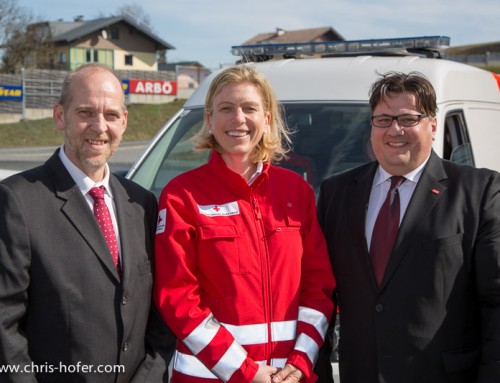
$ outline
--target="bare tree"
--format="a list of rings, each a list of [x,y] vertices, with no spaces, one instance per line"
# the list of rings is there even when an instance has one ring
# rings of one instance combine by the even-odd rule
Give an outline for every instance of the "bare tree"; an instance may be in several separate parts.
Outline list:
[[[47,49],[47,43],[50,32],[42,25],[43,23],[36,24],[37,19],[29,9],[19,6],[17,0],[0,0],[0,53],[2,61],[0,69],[3,72],[14,72],[22,66],[30,65],[27,61],[28,57],[34,57],[42,51]]]
[[[118,14],[126,16],[132,19],[135,23],[152,30],[151,21],[149,15],[145,11],[142,6],[136,3],[126,4],[118,8]]]
[[[148,29],[152,32],[154,32],[154,29],[151,23],[151,20],[149,16],[145,11],[142,6],[136,3],[126,4],[118,8],[118,14],[121,15],[126,16],[134,21],[138,25],[144,28],[144,27]],[[158,63],[162,64],[166,62],[166,50],[160,50],[157,54]]]
[[[0,0],[0,46],[3,48],[5,45],[18,30],[26,26],[25,21],[26,16],[29,15],[22,8],[18,7],[16,0]]]

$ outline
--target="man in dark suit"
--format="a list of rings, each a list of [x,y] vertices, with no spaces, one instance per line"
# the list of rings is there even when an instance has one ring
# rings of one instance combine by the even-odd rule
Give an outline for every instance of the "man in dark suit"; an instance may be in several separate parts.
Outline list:
[[[436,96],[432,85],[418,73],[387,73],[372,86],[370,97],[372,120],[371,142],[376,161],[332,177],[322,184],[318,204],[319,218],[327,238],[331,259],[337,282],[337,294],[340,310],[340,383],[387,383],[500,382],[500,176],[497,172],[460,165],[440,159],[431,149],[436,130]],[[396,239],[391,245],[389,234],[380,232],[394,225]],[[320,376],[320,382],[332,382],[331,371]],[[402,176],[400,187],[395,181],[391,184],[390,176]],[[382,223],[378,210],[387,212],[388,218]],[[318,369],[329,365],[326,359],[318,362]]]
[[[153,244],[158,204],[153,194],[128,180],[111,174],[107,162],[118,146],[127,124],[127,116],[121,82],[107,67],[91,63],[70,73],[64,82],[60,98],[53,110],[54,122],[64,134],[64,144],[41,166],[13,176],[0,183],[0,348],[0,382],[160,382],[168,380],[166,370],[175,341],[168,328],[164,325],[151,303]],[[99,207],[107,219],[106,238],[101,230],[92,192],[94,187],[103,187],[105,207]]]

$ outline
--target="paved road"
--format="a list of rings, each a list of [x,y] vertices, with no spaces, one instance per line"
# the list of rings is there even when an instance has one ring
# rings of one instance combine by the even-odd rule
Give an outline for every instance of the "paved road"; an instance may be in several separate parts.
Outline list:
[[[19,171],[25,170],[39,165],[46,161],[53,153],[57,147],[35,147],[33,148],[0,148],[0,179],[4,178],[9,175]],[[127,171],[134,162],[136,161],[147,146],[147,142],[122,142],[116,153],[114,154],[109,163],[112,171]]]

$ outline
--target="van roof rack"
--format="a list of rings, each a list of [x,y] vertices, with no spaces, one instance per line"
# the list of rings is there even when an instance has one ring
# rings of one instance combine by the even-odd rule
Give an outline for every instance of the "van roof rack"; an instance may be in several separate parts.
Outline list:
[[[380,39],[354,40],[346,40],[315,42],[293,43],[263,44],[232,46],[231,51],[233,55],[242,56],[242,61],[266,61],[278,56],[285,58],[315,56],[325,57],[338,56],[383,55],[421,55],[425,57],[443,58],[446,54],[446,50],[450,44],[450,37],[444,36],[423,36],[419,37],[394,38]]]

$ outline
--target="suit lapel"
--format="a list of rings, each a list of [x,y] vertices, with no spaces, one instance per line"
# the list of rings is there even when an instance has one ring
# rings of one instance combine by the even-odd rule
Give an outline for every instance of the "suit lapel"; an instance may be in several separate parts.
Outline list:
[[[53,179],[56,196],[62,200],[65,201],[61,209],[64,214],[84,239],[105,267],[113,276],[118,282],[120,279],[118,273],[113,263],[110,252],[100,229],[91,211],[88,207],[87,202],[72,178],[60,160],[58,154],[58,149],[55,154],[50,157],[46,164]]]
[[[440,182],[448,177],[442,165],[442,160],[433,152],[422,174],[413,194],[399,230],[395,245],[387,266],[380,289],[384,287],[396,270],[398,265],[401,261],[409,246],[414,246],[418,243],[415,235],[418,231],[418,226],[427,222],[426,217],[430,215],[435,206],[439,201],[447,187]]]
[[[110,186],[112,190],[114,202],[116,208],[117,222],[120,234],[121,256],[123,280],[128,281],[130,276],[131,266],[132,268],[130,250],[134,248],[134,245],[131,234],[126,228],[134,221],[132,208],[132,204],[129,203],[129,197],[124,187],[118,180],[115,175],[111,174],[110,177]]]
[[[352,232],[355,236],[352,240],[358,244],[360,264],[362,264],[367,278],[372,280],[374,288],[376,289],[376,282],[366,240],[365,229],[368,205],[374,177],[378,166],[378,162],[373,162],[368,169],[356,177],[352,189],[348,192],[349,198],[350,212],[348,216],[349,221],[347,227],[352,227]]]

